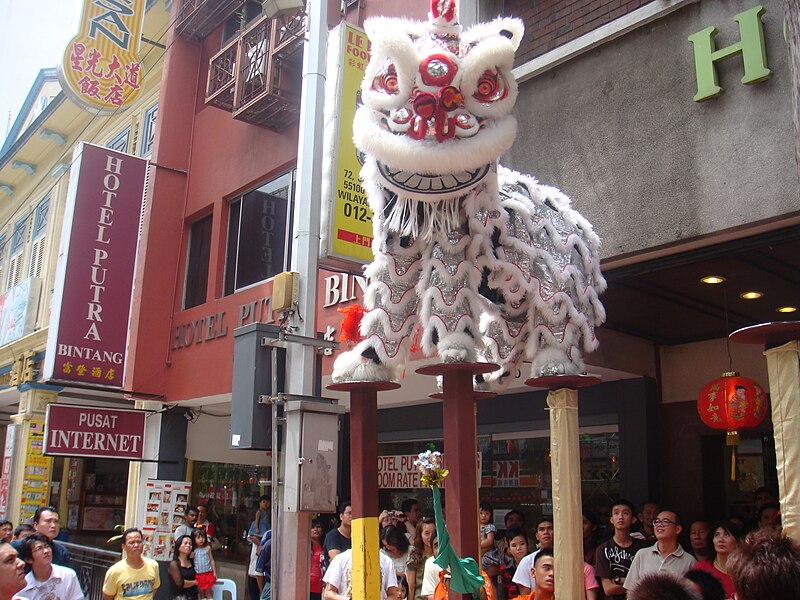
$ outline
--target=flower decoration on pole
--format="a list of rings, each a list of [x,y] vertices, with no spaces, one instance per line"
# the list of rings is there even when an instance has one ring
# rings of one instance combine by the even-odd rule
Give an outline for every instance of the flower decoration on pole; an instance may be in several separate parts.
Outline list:
[[[738,372],[725,372],[721,377],[710,382],[703,387],[698,397],[697,406],[699,416],[708,427],[727,430],[727,445],[732,447],[733,451],[731,471],[731,479],[735,481],[736,465],[736,448],[739,443],[739,430],[756,427],[762,422],[767,413],[768,403],[766,393],[754,380],[740,376]]]
[[[474,559],[470,557],[460,559],[451,545],[449,533],[447,530],[442,509],[440,485],[448,474],[447,470],[443,468],[443,458],[441,452],[428,450],[419,454],[414,463],[420,470],[422,483],[431,487],[433,494],[433,503],[439,549],[438,554],[434,561],[436,565],[445,570],[450,569],[450,587],[453,591],[463,594],[474,594],[483,587],[485,582],[478,565]]]
[[[419,469],[422,475],[420,480],[424,485],[432,487],[435,486],[440,487],[445,478],[449,473],[443,466],[443,457],[440,452],[429,449],[425,452],[419,454],[417,459],[414,463]]]

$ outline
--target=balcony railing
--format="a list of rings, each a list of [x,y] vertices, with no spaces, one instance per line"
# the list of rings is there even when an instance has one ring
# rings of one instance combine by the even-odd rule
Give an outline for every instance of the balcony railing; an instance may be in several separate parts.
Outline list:
[[[68,548],[72,568],[76,571],[81,587],[85,594],[86,600],[103,600],[102,588],[106,570],[121,559],[121,553],[71,543],[59,542]]]
[[[206,103],[230,111],[234,109],[234,90],[236,78],[236,69],[239,40],[237,39],[230,43],[217,53],[210,61],[207,86]]]
[[[246,0],[181,0],[181,5],[177,21],[176,30],[178,34],[188,39],[199,41],[203,39],[215,29],[225,22],[230,16],[243,8]]]
[[[296,121],[300,103],[302,47],[305,30],[305,17],[301,12],[290,16],[271,19],[264,17],[257,19],[238,39],[222,49],[210,60],[206,99],[207,103],[232,112],[234,118],[281,132]]]

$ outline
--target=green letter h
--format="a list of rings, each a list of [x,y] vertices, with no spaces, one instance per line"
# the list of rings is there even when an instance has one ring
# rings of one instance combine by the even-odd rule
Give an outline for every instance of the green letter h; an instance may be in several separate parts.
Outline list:
[[[734,20],[738,23],[740,32],[740,41],[724,48],[716,50],[715,37],[718,32],[717,27],[708,27],[688,37],[689,41],[693,44],[694,50],[698,91],[693,100],[699,102],[718,96],[723,90],[718,84],[715,62],[729,58],[738,54],[742,55],[745,76],[740,80],[744,84],[756,83],[771,77],[771,71],[767,66],[767,62],[763,26],[761,16],[766,12],[763,6],[759,5],[753,8],[735,15]]]

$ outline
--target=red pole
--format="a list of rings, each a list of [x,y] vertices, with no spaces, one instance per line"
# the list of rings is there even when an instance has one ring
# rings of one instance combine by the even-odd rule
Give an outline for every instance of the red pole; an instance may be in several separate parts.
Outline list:
[[[489,363],[439,363],[418,368],[417,372],[424,375],[442,376],[442,394],[432,394],[434,398],[443,398],[444,464],[449,473],[446,480],[445,505],[445,517],[453,548],[461,558],[471,557],[480,563],[479,544],[479,519],[476,408],[475,402],[476,396],[493,397],[494,393],[475,392],[473,388],[473,375],[480,373],[486,373],[498,369],[497,365]],[[449,600],[470,600],[470,595],[463,595],[450,591]]]
[[[350,390],[351,408],[351,439],[350,444],[352,512],[353,518],[374,517],[378,515],[378,473],[377,458],[378,454],[377,435],[377,390],[362,387]]]
[[[445,464],[449,472],[446,482],[446,496],[445,517],[452,545],[460,557],[472,557],[479,561],[479,510],[477,468],[477,447],[476,410],[473,392],[472,372],[468,370],[457,370],[443,375],[443,423]],[[470,598],[451,591],[449,595],[450,600],[457,600]]]

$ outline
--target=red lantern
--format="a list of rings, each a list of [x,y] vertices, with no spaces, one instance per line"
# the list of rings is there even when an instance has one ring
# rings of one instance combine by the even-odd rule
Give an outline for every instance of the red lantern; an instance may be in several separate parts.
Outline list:
[[[767,397],[764,391],[754,380],[741,376],[736,372],[725,372],[721,377],[706,384],[700,392],[697,403],[698,413],[702,421],[711,428],[727,430],[727,446],[733,446],[733,460],[731,478],[735,480],[735,449],[739,442],[739,429],[758,427],[766,415],[768,406]]]

